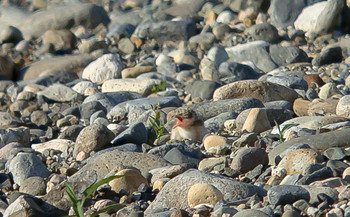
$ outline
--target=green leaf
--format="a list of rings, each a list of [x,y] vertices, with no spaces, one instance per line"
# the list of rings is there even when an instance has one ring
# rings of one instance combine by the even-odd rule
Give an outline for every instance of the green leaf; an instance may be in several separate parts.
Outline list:
[[[67,182],[64,183],[66,187],[65,189],[73,204],[74,204],[78,203],[78,199],[77,199],[73,189],[71,185]]]
[[[119,206],[123,206],[120,204],[114,204],[112,205],[106,206],[106,207],[92,214],[91,217],[95,217],[100,214],[106,212]]]

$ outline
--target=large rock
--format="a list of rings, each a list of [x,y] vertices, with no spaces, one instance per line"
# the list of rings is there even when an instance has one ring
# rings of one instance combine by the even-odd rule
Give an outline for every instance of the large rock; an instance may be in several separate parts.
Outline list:
[[[225,49],[229,56],[230,60],[237,62],[248,61],[252,61],[257,67],[263,71],[267,72],[272,70],[276,68],[277,66],[276,64],[271,58],[268,51],[269,47],[269,43],[264,41],[253,41],[255,42],[251,42],[244,44],[237,45],[232,47],[228,47]]]
[[[295,46],[290,46],[286,47],[286,46],[275,45],[271,45],[270,48],[269,52],[272,59],[276,64],[280,66],[284,66],[289,64],[301,62],[309,62],[309,58],[305,52],[301,49]]]
[[[134,32],[132,37],[139,38],[153,38],[160,42],[169,41],[174,41],[189,40],[187,39],[195,34],[196,26],[194,22],[190,20],[185,21],[146,21],[138,25]]]
[[[20,119],[11,114],[7,112],[0,112],[0,129],[7,129],[7,128],[20,126],[24,124]],[[4,139],[3,140],[4,142]]]
[[[82,78],[84,78],[92,81],[92,82],[100,84],[107,80],[118,78],[121,78],[121,71],[123,67],[123,65],[119,56],[114,54],[105,54],[89,64],[84,70],[82,74]]]
[[[340,116],[350,117],[350,95],[345,95],[347,96],[343,96],[339,101],[336,108],[336,114]]]
[[[297,18],[298,16],[306,5],[305,1],[303,0],[272,0],[270,6],[268,13],[269,13],[271,19],[271,23],[277,27],[285,28],[289,26],[293,26],[294,22]]]
[[[42,91],[38,92],[38,96],[42,96],[50,100],[57,102],[73,102],[82,101],[82,96],[78,93],[76,92],[72,89],[64,85],[57,83],[46,88]]]
[[[300,29],[306,32],[319,34],[323,34],[328,32],[332,30],[335,25],[344,6],[344,1],[340,0],[329,0],[314,4],[303,9],[302,13],[298,17],[294,24],[296,29]]]
[[[30,177],[37,176],[44,178],[48,177],[51,174],[39,157],[32,153],[18,153],[17,156],[12,159],[11,160],[8,165],[8,169],[11,174],[12,174],[14,182],[19,185],[21,185],[24,180]]]
[[[280,145],[276,146],[269,154],[269,159],[270,163],[268,164],[272,165],[275,164],[275,160],[278,155],[279,155],[292,145],[298,143],[308,144],[309,145],[317,150],[322,151],[326,150],[327,148],[334,147],[346,147],[350,145],[349,134],[350,136],[350,128],[346,128],[340,130],[323,133],[316,135],[310,135],[292,139],[280,144]]]
[[[82,167],[79,171],[68,179],[68,181],[73,187],[76,193],[80,195],[90,186],[96,182],[106,177],[106,176],[115,175],[115,172],[127,168],[133,167],[139,169],[143,175],[144,174],[153,169],[163,167],[171,165],[161,158],[151,154],[128,152],[119,151],[118,149],[114,148],[109,148],[111,149],[106,149],[96,153],[96,154],[89,158],[86,165]],[[69,198],[64,192],[64,185],[62,184],[56,188],[48,193],[44,198],[44,200],[62,209],[67,210],[71,207]]]
[[[291,89],[281,85],[268,82],[253,80],[245,80],[243,81],[239,81],[228,84],[221,87],[216,90],[213,97],[214,101],[225,99],[235,98],[252,97],[258,99],[263,102],[275,101],[280,100],[284,100],[292,102],[298,97],[298,93]]]
[[[78,3],[76,4],[70,4],[70,5],[54,7],[47,10],[41,10],[36,12],[25,20],[20,27],[20,29],[24,35],[26,39],[36,38],[40,36],[48,30],[53,29],[67,29],[73,26],[77,26],[81,25],[89,28],[93,28],[101,23],[107,25],[110,20],[106,11],[102,7],[92,4],[86,4]]]
[[[152,88],[157,85],[160,85],[161,81],[160,80],[152,79],[138,79],[129,78],[125,79],[113,79],[105,81],[102,86],[102,92],[111,92],[128,91],[135,92],[143,95],[146,96],[152,93]]]
[[[262,196],[266,194],[265,190],[261,188],[256,186],[235,181],[229,178],[217,175],[212,174],[197,170],[192,169],[182,174],[177,176],[169,181],[162,189],[158,194],[154,201],[150,205],[144,213],[151,216],[152,210],[164,208],[174,208],[185,209],[189,208],[189,205],[187,199],[188,192],[191,187],[192,186],[197,183],[206,183],[212,185],[224,194],[224,200],[229,202],[246,198],[255,194]]]
[[[20,73],[19,78],[20,79],[28,80],[30,79],[37,78],[55,71],[66,71],[78,69],[83,68],[98,57],[98,55],[82,54],[80,55],[70,55],[54,57],[46,59],[41,60],[31,64],[23,69]]]

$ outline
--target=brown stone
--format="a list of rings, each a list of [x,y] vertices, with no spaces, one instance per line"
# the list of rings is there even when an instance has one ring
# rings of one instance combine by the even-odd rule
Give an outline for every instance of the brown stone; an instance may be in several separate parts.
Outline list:
[[[248,132],[254,132],[258,133],[263,132],[269,129],[271,129],[271,126],[266,113],[266,110],[259,108],[253,108],[249,113],[249,114],[242,128],[242,131],[246,130]]]
[[[131,40],[134,44],[136,47],[136,48],[140,48],[143,44],[143,43],[142,39],[133,37],[132,36]]]
[[[153,66],[136,66],[131,68],[127,68],[123,70],[122,71],[122,78],[135,78],[140,75],[144,73],[155,71],[156,71],[156,68]]]
[[[303,98],[299,98],[295,100],[293,104],[293,110],[296,115],[300,117],[303,116],[308,116],[308,110],[311,103],[310,101],[302,99]]]
[[[6,75],[5,76],[9,79],[13,79],[14,64],[13,62],[8,56],[0,55],[0,74]]]
[[[125,177],[123,177],[115,179],[109,182],[109,186],[110,185],[112,190],[118,193],[123,189],[124,190],[129,193],[131,193],[137,190],[139,186],[140,185],[144,183],[144,184],[148,184],[148,183],[145,177],[143,177],[139,171],[134,169],[125,169],[116,173],[117,177],[119,175],[128,175]]]
[[[223,199],[223,195],[217,188],[210,184],[206,183],[197,183],[190,187],[189,191],[188,192],[188,203],[191,207],[195,207],[195,206],[200,204],[207,203],[213,205],[214,205],[219,201]]]
[[[213,147],[220,146],[224,146],[226,142],[226,138],[218,135],[211,135],[207,136],[203,141],[203,145],[204,143],[205,150],[208,150]]]
[[[309,116],[322,115],[335,115],[336,113],[336,108],[339,101],[339,99],[329,98],[325,100],[319,99],[317,99],[313,100],[309,106],[307,113]]]
[[[318,85],[318,87],[320,87],[324,85],[325,84],[323,80],[322,80],[318,74],[306,74],[308,75],[304,75],[303,78],[307,83],[308,84],[308,88],[311,88],[316,89]]]

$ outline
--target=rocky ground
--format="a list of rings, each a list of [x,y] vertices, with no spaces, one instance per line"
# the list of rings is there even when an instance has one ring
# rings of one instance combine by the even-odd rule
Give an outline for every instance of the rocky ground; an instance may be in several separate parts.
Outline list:
[[[7,217],[73,215],[72,203],[66,192],[65,183],[70,183],[79,200],[91,184],[113,175],[131,175],[110,181],[99,187],[84,204],[85,216],[89,216],[112,204],[122,204],[99,216],[200,217],[281,216],[286,217],[309,216],[350,217],[350,69],[350,38],[347,34],[350,28],[350,2],[343,0],[248,0],[219,1],[187,0],[78,0],[74,1],[58,0],[2,0],[0,6],[0,41],[1,45],[0,66],[0,214]],[[181,107],[192,108],[203,121],[209,132],[201,143],[189,140],[179,141],[169,140],[174,114]],[[160,124],[150,124],[154,119]]]

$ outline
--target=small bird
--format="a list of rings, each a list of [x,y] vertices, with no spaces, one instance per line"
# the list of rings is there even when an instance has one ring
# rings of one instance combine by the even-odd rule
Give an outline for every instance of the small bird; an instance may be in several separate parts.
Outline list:
[[[171,133],[171,139],[174,140],[179,140],[188,139],[192,140],[196,142],[201,142],[203,138],[207,133],[207,129],[204,127],[204,123],[191,108],[181,108],[176,111],[175,116],[177,120],[176,124],[173,127]]]

